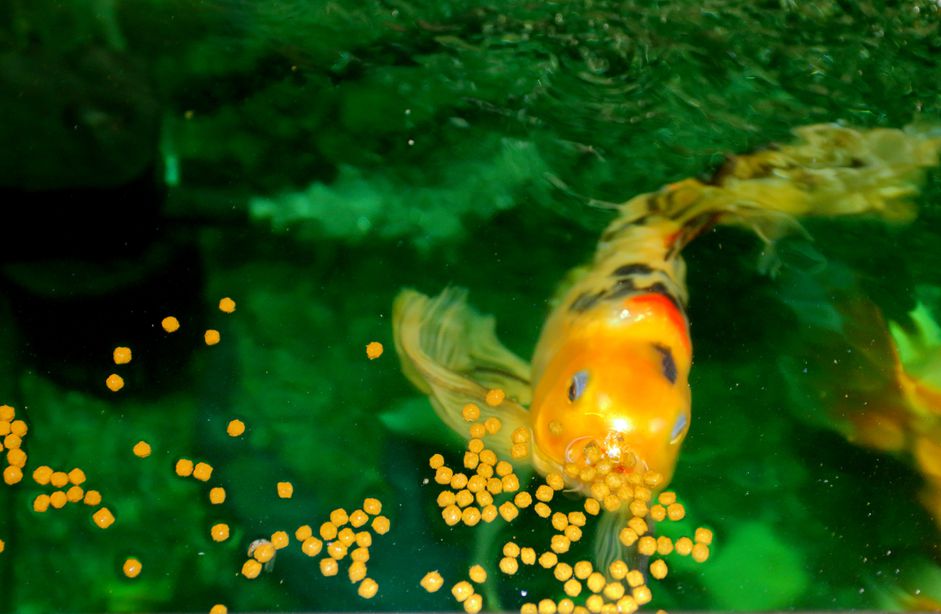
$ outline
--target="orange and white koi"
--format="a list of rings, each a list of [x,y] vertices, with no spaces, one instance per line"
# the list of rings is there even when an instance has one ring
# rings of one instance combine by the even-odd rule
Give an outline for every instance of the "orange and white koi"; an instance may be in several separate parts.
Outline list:
[[[687,295],[682,249],[698,235],[720,223],[747,226],[768,243],[794,227],[798,216],[872,214],[895,221],[911,220],[915,212],[911,199],[925,167],[937,164],[941,135],[924,132],[881,129],[858,131],[834,125],[817,125],[796,129],[796,142],[732,158],[708,181],[688,179],[636,197],[618,207],[618,215],[602,235],[592,262],[572,272],[543,328],[530,364],[503,347],[495,335],[493,318],[480,315],[466,304],[464,290],[447,289],[434,299],[407,289],[395,301],[393,320],[396,346],[407,377],[428,396],[441,419],[465,438],[467,426],[460,413],[466,403],[477,403],[484,414],[498,416],[510,432],[521,427],[530,431],[533,443],[528,461],[543,474],[583,457],[588,444],[627,470],[638,467],[659,472],[667,484],[674,472],[678,455],[691,423],[691,394],[688,381],[693,353],[686,313]],[[506,399],[495,408],[485,404],[486,392],[494,387],[506,391]],[[511,449],[509,434],[503,442],[487,443],[499,453]]]

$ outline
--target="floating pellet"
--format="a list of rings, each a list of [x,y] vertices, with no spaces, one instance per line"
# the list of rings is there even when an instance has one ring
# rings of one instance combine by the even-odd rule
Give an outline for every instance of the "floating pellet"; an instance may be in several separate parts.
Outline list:
[[[420,586],[430,593],[437,592],[442,587],[444,582],[442,577],[438,571],[430,571],[420,580]]]
[[[236,304],[234,300],[229,297],[225,297],[219,300],[218,306],[219,310],[225,313],[229,314],[233,313],[236,309]]]
[[[122,567],[124,573],[129,578],[136,578],[140,573],[142,569],[142,565],[138,559],[134,558],[127,558]]]
[[[529,454],[529,448],[527,444],[523,443],[516,443],[511,445],[511,457],[515,459],[521,459],[526,458]]]
[[[334,558],[327,557],[320,560],[319,564],[321,573],[323,576],[328,577],[336,576],[340,567]]]
[[[529,547],[522,547],[520,550],[520,560],[523,564],[528,565],[534,565],[536,562],[536,554],[534,549]]]
[[[60,490],[58,490],[50,494],[50,504],[53,508],[58,509],[62,509],[66,504],[68,500],[67,496],[65,492]]]
[[[469,572],[469,576],[471,581],[477,584],[483,584],[487,579],[487,574],[485,569],[481,565],[477,564],[470,567]]]
[[[440,492],[436,499],[437,505],[442,508],[455,504],[456,500],[455,492],[449,490],[445,490]]]
[[[658,499],[659,503],[664,506],[668,506],[676,502],[676,496],[675,492],[669,491],[664,491],[659,494]]]
[[[687,537],[681,537],[675,541],[674,546],[676,553],[684,556],[689,555],[692,551],[693,546],[693,542]]]
[[[544,568],[548,569],[553,567],[557,564],[558,560],[556,553],[549,551],[545,551],[539,558],[539,564]]]
[[[568,579],[563,586],[563,589],[566,594],[572,597],[576,597],[580,594],[582,589],[582,585],[579,581],[574,578]]]
[[[277,494],[279,498],[284,499],[289,499],[293,497],[294,488],[292,483],[287,481],[277,482],[276,487]]]
[[[513,475],[513,466],[508,462],[503,460],[499,460],[495,466],[495,471],[496,475],[502,478],[507,477]]]
[[[551,514],[551,508],[543,502],[539,502],[534,506],[534,510],[541,518],[548,518]]]
[[[459,507],[464,508],[470,505],[474,502],[475,496],[469,490],[465,489],[456,493],[455,498],[455,502]]]
[[[538,610],[536,604],[530,603],[524,603],[520,608],[520,614],[537,614]]]
[[[20,448],[22,441],[21,437],[13,433],[9,433],[9,434],[5,436],[3,442],[3,446],[11,450]]]
[[[586,580],[586,585],[591,592],[596,593],[600,593],[605,587],[606,583],[604,575],[596,571],[590,574]]]
[[[368,548],[362,547],[358,547],[350,552],[350,558],[354,561],[358,561],[364,563],[368,562],[370,558],[370,552]]]
[[[68,501],[72,503],[77,503],[82,501],[84,494],[84,490],[79,486],[71,486],[66,492],[66,496]]]
[[[510,541],[505,543],[503,547],[502,552],[505,556],[515,558],[519,556],[520,552],[520,547],[514,542]]]
[[[15,417],[15,410],[12,406],[6,405],[0,405],[0,421],[7,422],[11,422]]]
[[[479,508],[473,506],[463,509],[461,520],[467,526],[475,526],[481,521],[481,514]]]
[[[499,512],[502,518],[507,522],[511,522],[518,517],[519,511],[516,505],[508,501],[507,501],[499,506]]]
[[[21,438],[25,437],[28,431],[28,427],[26,423],[22,420],[15,420],[10,423],[9,429],[11,434],[15,435]]]
[[[481,520],[487,523],[489,523],[496,519],[499,514],[498,508],[495,505],[492,504],[481,507]]]
[[[540,485],[536,490],[535,496],[538,500],[546,503],[550,502],[553,498],[554,491],[550,486],[546,485]]]
[[[663,481],[663,476],[658,472],[650,470],[645,473],[643,477],[645,485],[651,488],[655,488],[660,485]]]
[[[502,427],[502,422],[498,418],[494,417],[488,417],[484,422],[484,427],[486,431],[489,435],[493,435],[498,434]]]
[[[700,527],[695,530],[694,541],[700,543],[707,545],[707,546],[711,544],[713,539],[713,532],[708,529]]]
[[[450,483],[450,487],[455,490],[458,491],[466,487],[468,480],[467,474],[462,473],[454,473]]]
[[[588,578],[593,571],[593,566],[589,561],[583,560],[578,562],[574,565],[573,569],[575,577],[580,580],[584,580]]]
[[[338,541],[333,541],[328,544],[326,548],[326,552],[328,556],[336,560],[341,560],[347,556],[348,548]]]
[[[603,596],[596,594],[592,595],[586,599],[585,605],[589,612],[596,614],[601,612],[604,604]]]
[[[49,481],[52,486],[56,488],[62,488],[68,484],[69,482],[68,474],[64,472],[58,471],[52,473]]]
[[[13,466],[9,466],[4,469],[3,474],[4,482],[9,485],[13,485],[22,481],[22,471],[19,467]]]
[[[558,614],[572,614],[575,609],[575,605],[572,599],[564,598],[558,602],[557,607]]]
[[[461,521],[462,513],[460,508],[455,505],[449,505],[442,510],[442,517],[446,524],[450,526],[454,526]]]
[[[650,502],[652,498],[652,494],[650,490],[643,486],[635,486],[633,490],[634,498],[644,502]]]
[[[132,450],[135,456],[142,458],[146,458],[150,456],[152,451],[151,446],[145,441],[141,440],[135,444]]]
[[[657,553],[662,556],[666,556],[672,552],[674,548],[672,540],[668,537],[664,536],[657,537]]]
[[[532,497],[529,493],[525,491],[521,491],[515,495],[513,501],[516,506],[521,509],[524,509],[528,507],[532,504]]]
[[[459,581],[452,587],[451,592],[454,597],[458,602],[462,602],[474,592],[472,585],[466,581]]]
[[[325,522],[321,524],[319,530],[319,534],[323,540],[328,541],[335,539],[338,531],[336,526],[331,522]]]
[[[572,525],[565,528],[564,534],[567,539],[571,542],[575,542],[579,541],[582,537],[582,531],[579,527]]]
[[[649,510],[645,502],[636,499],[630,503],[628,508],[631,513],[635,516],[640,517],[644,517],[648,515]]]
[[[230,534],[229,526],[224,523],[217,523],[211,527],[210,535],[213,541],[220,542],[227,540],[229,538]]]
[[[449,467],[445,466],[440,466],[436,471],[434,481],[441,485],[449,485],[452,477],[453,477],[453,471]]]
[[[517,559],[509,556],[505,556],[500,560],[499,564],[499,568],[502,573],[509,575],[513,575],[518,572],[519,565]]]
[[[692,546],[691,555],[694,561],[698,563],[703,563],[708,559],[709,555],[709,547],[703,543],[697,543]]]
[[[177,318],[172,316],[164,317],[161,322],[161,326],[166,332],[171,333],[175,332],[181,327]]]
[[[479,419],[480,415],[480,407],[473,403],[469,403],[464,405],[462,409],[462,416],[465,421],[469,422],[473,422]]]
[[[494,407],[499,406],[505,399],[505,392],[500,389],[490,389],[486,394],[485,401],[489,406]]]
[[[672,503],[667,508],[667,514],[668,518],[672,521],[679,521],[685,517],[685,509],[683,505],[679,503]]]
[[[369,515],[376,516],[380,514],[382,509],[382,505],[379,499],[373,498],[367,498],[363,500],[363,505],[362,509]]]
[[[611,577],[616,580],[621,580],[625,578],[629,569],[626,563],[622,560],[618,559],[610,564],[608,570]]]
[[[113,392],[117,392],[121,390],[124,386],[124,380],[120,375],[112,373],[107,377],[105,382],[108,389],[109,389]]]
[[[228,610],[226,606],[222,604],[215,604],[209,609],[209,614],[228,614]]]
[[[115,519],[113,515],[109,509],[105,507],[102,507],[93,514],[92,518],[97,526],[102,529],[106,529],[114,523]]]
[[[264,542],[252,548],[250,554],[254,559],[263,564],[272,560],[276,554],[276,548],[269,542]]]
[[[26,453],[21,449],[10,449],[7,454],[7,460],[8,464],[22,469],[25,465],[28,457]]]
[[[207,463],[203,462],[198,462],[195,466],[192,473],[193,477],[198,480],[204,482],[208,481],[211,477],[213,471],[213,467]]]
[[[348,569],[348,577],[351,583],[355,583],[363,581],[366,577],[367,569],[365,562],[353,560]]]
[[[596,482],[591,484],[589,488],[589,492],[590,496],[603,502],[605,498],[610,494],[610,490],[608,486],[602,482]]]
[[[652,576],[657,579],[660,580],[666,577],[668,572],[668,568],[665,562],[661,559],[657,559],[650,563],[649,569]]]
[[[253,559],[248,559],[242,564],[241,573],[246,579],[254,579],[258,577],[262,569],[262,564]]]
[[[283,531],[277,531],[272,534],[270,541],[275,548],[279,550],[287,547],[290,541],[287,532]]]
[[[624,546],[629,547],[633,546],[635,542],[639,539],[635,530],[629,527],[624,527],[626,528],[621,529],[618,536],[620,541]]]
[[[487,490],[494,495],[502,494],[503,489],[502,481],[498,478],[494,477],[488,480],[487,485]]]
[[[559,491],[563,489],[565,485],[564,479],[561,473],[555,472],[551,472],[545,477],[546,484],[556,491]]]
[[[467,469],[476,469],[479,463],[479,457],[477,453],[470,451],[464,453],[463,466]]]
[[[632,596],[638,605],[644,605],[651,601],[652,597],[650,589],[646,586],[639,586],[634,588],[632,592]]]
[[[503,476],[501,480],[502,484],[502,490],[509,493],[519,491],[520,485],[517,475],[511,473],[511,474]]]
[[[240,436],[245,433],[246,428],[245,423],[241,420],[237,419],[233,419],[228,422],[227,426],[226,431],[229,436],[234,438]]]
[[[352,512],[349,516],[349,520],[352,527],[356,528],[360,528],[368,522],[369,518],[367,514],[361,509],[357,509]]]
[[[336,508],[329,513],[330,521],[333,525],[337,527],[341,527],[347,523],[349,519],[348,515],[345,509],[341,508]]]
[[[349,527],[345,527],[338,532],[337,540],[341,543],[348,548],[355,542],[355,532]]]
[[[429,461],[429,465],[431,469],[437,470],[443,466],[445,461],[443,456],[438,452],[430,457]]]
[[[490,449],[482,449],[479,453],[480,462],[492,466],[496,465],[498,461],[497,457],[494,451]]]
[[[554,529],[558,531],[564,531],[568,524],[568,519],[566,514],[559,512],[555,512],[557,513],[552,514],[551,523]]]
[[[120,346],[113,349],[113,359],[114,363],[119,365],[126,364],[130,362],[132,358],[132,352],[130,348]]]
[[[623,584],[619,582],[612,582],[606,584],[603,590],[603,594],[608,600],[615,601],[624,596],[625,589]]]
[[[631,570],[626,574],[625,579],[628,585],[633,588],[640,586],[644,584],[644,577],[641,571],[635,569]]]
[[[594,516],[599,515],[601,507],[599,501],[593,498],[586,498],[584,505],[584,508],[587,513]]]
[[[100,492],[95,490],[86,491],[83,501],[85,505],[96,506],[100,504],[102,499]]]
[[[657,522],[662,521],[666,518],[666,509],[662,504],[657,504],[650,507],[649,514],[650,518]]]
[[[550,599],[546,598],[539,601],[538,606],[538,614],[555,614],[557,609],[554,601]]]
[[[553,571],[554,577],[561,582],[564,582],[571,578],[573,573],[573,570],[571,566],[562,562],[558,562]]]
[[[222,504],[226,499],[226,490],[222,487],[212,487],[209,493],[209,497],[211,504],[216,505]]]
[[[317,556],[322,550],[323,542],[315,537],[310,536],[302,541],[301,548],[302,552],[309,557]]]
[[[494,473],[492,465],[481,462],[478,466],[476,470],[477,474],[481,477],[487,480],[493,477],[493,473]]]
[[[356,534],[356,539],[355,543],[360,547],[367,548],[371,547],[372,543],[372,535],[367,531],[361,531]]]
[[[475,498],[477,502],[481,507],[485,507],[493,503],[493,495],[489,491],[485,490],[481,490],[476,493]]]
[[[564,535],[557,535],[552,536],[550,543],[550,548],[555,552],[559,554],[563,554],[569,551],[570,547],[570,540]]]
[[[480,440],[487,435],[486,429],[482,423],[473,423],[469,428],[469,433],[470,437],[476,439]]]
[[[44,465],[39,467],[33,471],[32,476],[34,482],[40,485],[48,485],[53,471],[50,467]]]
[[[650,535],[641,537],[638,541],[637,549],[640,554],[647,556],[653,555],[657,550],[657,545],[656,540]]]
[[[192,475],[194,469],[194,465],[192,461],[188,459],[179,459],[175,466],[175,471],[178,476],[183,477],[188,477]]]
[[[220,342],[221,336],[219,331],[214,329],[207,329],[204,333],[204,340],[205,344],[210,346],[218,344]]]
[[[42,513],[47,511],[50,505],[50,497],[46,494],[41,494],[36,496],[33,502],[33,509],[35,512]]]
[[[367,344],[366,348],[366,352],[367,356],[370,360],[374,360],[380,357],[383,353],[384,349],[383,345],[379,342],[374,341]]]
[[[482,596],[476,593],[469,596],[463,603],[464,610],[469,614],[476,614],[480,612],[482,608]]]
[[[628,521],[627,525],[636,532],[638,536],[642,536],[648,532],[649,528],[646,522],[642,518],[633,517]]]

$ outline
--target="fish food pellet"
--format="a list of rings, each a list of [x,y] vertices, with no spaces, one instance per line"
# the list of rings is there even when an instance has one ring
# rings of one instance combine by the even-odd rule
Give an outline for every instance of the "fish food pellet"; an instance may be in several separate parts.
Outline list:
[[[592,572],[586,580],[586,584],[590,591],[594,593],[600,593],[604,588],[606,584],[604,575],[598,572]]]
[[[470,567],[469,572],[469,576],[471,581],[478,584],[483,584],[487,579],[487,572],[481,565],[477,564]]]
[[[537,488],[535,496],[537,500],[549,503],[553,498],[554,492],[552,488],[547,485],[541,485]]]
[[[539,502],[534,506],[534,510],[540,517],[544,518],[548,518],[551,514],[551,508],[543,502]]]
[[[420,580],[420,586],[430,593],[437,592],[442,587],[444,582],[442,577],[438,571],[430,571]]]
[[[556,491],[561,491],[564,487],[564,478],[560,473],[556,472],[550,472],[546,477],[546,484]]]
[[[503,547],[502,552],[505,556],[514,558],[519,556],[520,552],[519,546],[515,543],[511,541],[506,543]]]
[[[21,446],[22,438],[16,434],[10,433],[4,437],[3,444],[6,448],[11,449],[19,449]]]
[[[57,490],[50,495],[50,503],[53,508],[58,509],[62,509],[66,504],[68,500],[66,493],[60,490]]]
[[[556,614],[556,605],[554,601],[547,598],[539,601],[538,606],[538,614]]]
[[[367,344],[366,348],[366,352],[367,356],[370,360],[374,360],[380,357],[384,350],[383,345],[379,342],[374,341]]]
[[[135,558],[128,558],[123,565],[123,571],[125,575],[129,578],[136,578],[140,574],[142,567],[140,561]]]
[[[323,576],[327,577],[336,576],[338,572],[339,568],[337,561],[333,558],[325,558],[320,560],[320,570]]]
[[[470,427],[468,432],[471,438],[479,440],[487,435],[486,429],[482,423],[473,423]]]
[[[564,592],[571,597],[577,597],[581,593],[582,589],[582,585],[578,580],[574,578],[568,579],[563,586]]]
[[[348,523],[349,518],[347,513],[345,509],[341,508],[337,508],[330,512],[330,522],[336,527],[341,527]]]
[[[166,332],[171,333],[176,332],[180,328],[180,324],[177,318],[172,316],[164,317],[161,322],[161,326]]]
[[[501,559],[499,563],[499,568],[502,573],[509,575],[514,575],[518,570],[519,565],[517,559],[512,557],[506,556]]]
[[[194,465],[192,461],[188,459],[179,459],[175,466],[175,471],[178,476],[183,477],[188,477],[192,475],[194,469]]]
[[[632,595],[634,599],[638,605],[643,605],[650,602],[652,598],[651,590],[646,586],[638,586],[632,591]]]
[[[627,524],[630,528],[634,530],[637,535],[640,536],[644,535],[648,532],[649,528],[646,522],[640,518],[634,517],[629,520]]]
[[[464,609],[467,614],[476,614],[480,612],[483,604],[481,595],[475,593],[468,597],[463,603]]]
[[[681,537],[674,542],[674,547],[677,554],[684,556],[689,555],[692,551],[693,546],[693,542],[687,537]]]
[[[629,569],[626,563],[622,560],[616,560],[609,565],[609,573],[612,578],[616,580],[620,580],[624,579]]]
[[[500,505],[498,509],[500,514],[506,522],[512,522],[519,514],[518,508],[512,503],[507,501]]]
[[[222,504],[226,499],[226,492],[224,488],[220,487],[214,487],[210,490],[209,497],[211,504],[216,505]]]
[[[310,557],[317,556],[322,550],[323,542],[315,537],[309,537],[302,541],[301,549],[304,554]]]
[[[458,581],[451,589],[452,594],[458,602],[462,602],[474,592],[472,585],[466,581]]]
[[[539,563],[543,568],[548,569],[554,567],[558,562],[558,557],[554,552],[546,551],[539,558]]]
[[[480,510],[476,507],[466,507],[462,513],[462,522],[467,526],[476,526],[480,522],[481,518]]]
[[[692,546],[691,555],[694,561],[698,563],[703,563],[708,559],[709,555],[709,547],[702,543],[697,543]]]
[[[35,482],[40,485],[45,485],[49,484],[50,480],[53,470],[49,467],[44,465],[39,467],[33,471],[32,477]]]
[[[662,504],[657,504],[650,507],[649,511],[649,515],[653,520],[658,522],[664,520],[666,517],[666,509]]]
[[[119,346],[113,350],[113,359],[114,363],[119,365],[126,364],[130,362],[132,358],[132,354],[131,349],[127,347],[123,347]]]
[[[489,491],[485,490],[481,490],[476,493],[475,498],[479,505],[483,507],[490,506],[493,502],[493,495]]]
[[[98,527],[102,529],[106,529],[114,523],[115,519],[109,508],[102,507],[92,515],[93,520]]]
[[[520,560],[523,564],[528,565],[534,565],[536,561],[536,554],[534,549],[529,547],[523,547],[520,551]]]
[[[85,505],[96,506],[100,504],[102,499],[100,492],[95,490],[90,490],[85,493],[83,501]]]
[[[229,421],[227,425],[226,431],[229,436],[234,438],[240,436],[245,433],[246,428],[244,422],[238,419],[234,419]]]
[[[480,407],[473,403],[467,403],[462,409],[462,416],[465,421],[470,422],[474,422],[479,419],[480,415]]]
[[[390,523],[389,519],[384,516],[377,516],[371,524],[372,529],[376,534],[383,535],[387,533],[390,529]]]
[[[268,562],[274,558],[276,554],[276,549],[270,542],[263,542],[253,549],[251,555],[254,559],[263,564]]]
[[[587,579],[593,571],[593,565],[588,561],[583,560],[577,562],[574,566],[574,573],[575,577],[581,580]]]
[[[650,563],[649,569],[652,576],[657,579],[660,580],[666,577],[668,570],[666,563],[662,559],[658,559]]]
[[[134,455],[140,458],[146,458],[150,456],[152,452],[151,446],[146,441],[141,440],[134,445],[133,450]]]
[[[674,546],[672,541],[669,537],[663,536],[657,537],[657,553],[663,556],[670,554],[673,550]]]
[[[638,541],[637,549],[640,554],[647,556],[654,554],[657,550],[656,540],[651,536],[643,536]]]
[[[224,541],[228,539],[230,534],[229,527],[226,523],[217,523],[211,527],[210,535],[213,541],[220,542]]]
[[[524,603],[520,608],[520,614],[537,614],[538,610],[536,604],[530,603]]]
[[[607,583],[603,590],[603,593],[606,598],[611,601],[616,601],[624,596],[625,589],[623,584],[618,582]]]
[[[76,503],[82,500],[84,495],[84,490],[79,486],[73,486],[66,491],[66,496],[69,502]]]
[[[557,610],[559,614],[573,614],[575,607],[574,602],[570,599],[564,598],[558,602],[557,606]]]
[[[345,527],[338,532],[337,540],[345,546],[350,547],[355,541],[355,532],[349,527]]]
[[[694,541],[700,543],[707,545],[707,546],[711,544],[713,539],[713,534],[711,530],[704,528],[700,527],[695,530]]]
[[[213,471],[213,467],[205,462],[200,462],[195,465],[191,476],[200,481],[205,482],[209,480]]]
[[[640,586],[644,583],[644,578],[642,572],[636,569],[631,570],[626,574],[625,579],[629,586],[633,588]]]
[[[594,516],[598,515],[600,512],[600,505],[599,501],[593,498],[586,498],[584,505],[584,508],[587,513]]]
[[[461,521],[462,513],[460,508],[456,505],[451,504],[444,508],[441,513],[444,522],[449,526],[453,526]]]
[[[575,542],[579,541],[582,537],[582,531],[579,527],[572,525],[565,528],[564,534],[569,540],[571,542]]]
[[[278,482],[276,486],[277,494],[279,498],[284,499],[288,499],[292,498],[294,490],[292,482]]]
[[[230,314],[236,310],[236,302],[229,297],[225,297],[219,300],[218,308],[223,312]]]
[[[525,491],[521,491],[515,495],[513,501],[516,506],[521,509],[528,508],[532,503],[532,497],[529,493]]]
[[[341,560],[347,556],[348,548],[339,541],[333,541],[328,544],[326,549],[328,556],[337,560]]]
[[[209,610],[209,614],[228,614],[228,610],[226,606],[222,604],[216,604]]]
[[[285,548],[289,543],[289,537],[286,531],[277,531],[272,534],[271,538],[271,542],[274,547],[279,550]]]
[[[241,574],[248,579],[254,579],[258,577],[262,569],[262,564],[253,559],[246,560],[241,569]]]
[[[33,502],[33,507],[34,511],[41,513],[46,512],[50,504],[50,497],[45,494],[37,495]]]
[[[12,406],[6,405],[0,405],[0,421],[11,422],[15,417],[15,410]]]
[[[455,501],[459,507],[463,508],[469,506],[474,501],[475,497],[470,491],[465,489],[466,490],[462,490],[455,495]]]
[[[496,519],[499,514],[497,507],[491,504],[484,506],[481,510],[481,519],[485,522],[489,523]]]
[[[19,483],[22,479],[22,472],[20,468],[15,466],[7,466],[3,472],[4,482],[9,485],[13,485]]]
[[[22,469],[25,465],[27,460],[27,454],[20,449],[10,449],[7,454],[7,460],[8,464]]]
[[[464,453],[463,466],[467,469],[476,469],[479,463],[479,457],[477,453],[470,451]]]
[[[485,401],[489,406],[494,407],[499,406],[505,399],[505,392],[500,389],[492,389],[487,392],[485,397]]]
[[[675,492],[669,491],[665,491],[660,493],[658,497],[658,501],[662,506],[668,506],[676,502],[676,496]]]
[[[667,515],[669,519],[673,521],[677,521],[682,520],[685,516],[685,509],[682,504],[678,503],[672,503],[667,508]]]
[[[442,508],[447,507],[456,503],[456,498],[455,493],[449,490],[445,490],[440,492],[436,499],[437,505]]]
[[[220,342],[221,336],[218,330],[212,329],[207,329],[204,334],[204,340],[205,344],[210,346],[218,344]]]
[[[527,457],[529,454],[529,450],[527,444],[520,443],[511,445],[511,457],[515,459],[521,459]]]
[[[358,547],[353,550],[350,554],[350,558],[354,561],[365,563],[370,559],[370,553],[368,548]]]
[[[368,514],[374,516],[380,514],[382,509],[382,505],[379,499],[373,498],[364,498],[362,509]]]
[[[348,577],[351,583],[357,583],[362,581],[366,578],[367,568],[364,562],[354,560],[348,568]]]
[[[120,390],[124,387],[124,380],[120,375],[112,373],[107,377],[105,382],[107,387],[112,391],[116,392]]]
[[[558,531],[564,531],[568,524],[568,520],[567,515],[561,512],[557,512],[551,515],[551,523],[554,529]]]
[[[564,582],[571,578],[573,573],[573,570],[571,566],[565,563],[559,562],[555,567],[553,573],[556,579],[560,581],[560,582]]]
[[[444,458],[441,454],[437,453],[430,457],[429,462],[430,468],[436,470],[444,466]]]
[[[604,603],[603,596],[595,594],[591,596],[586,599],[585,606],[591,614],[596,614],[602,611],[602,607]]]
[[[570,547],[570,541],[563,535],[553,535],[551,539],[551,544],[550,546],[553,551],[559,554],[563,554],[569,551]]]
[[[483,424],[485,429],[488,434],[493,435],[498,433],[502,427],[502,422],[498,418],[494,417],[490,417],[485,420]]]
[[[449,467],[445,466],[440,466],[436,471],[434,481],[440,485],[450,485],[450,482],[453,476],[453,471]]]
[[[358,547],[368,548],[372,546],[372,535],[367,531],[361,531],[356,534],[356,538],[355,542]]]
[[[351,526],[355,528],[360,528],[368,522],[369,518],[367,514],[361,509],[357,509],[350,514],[349,519]]]

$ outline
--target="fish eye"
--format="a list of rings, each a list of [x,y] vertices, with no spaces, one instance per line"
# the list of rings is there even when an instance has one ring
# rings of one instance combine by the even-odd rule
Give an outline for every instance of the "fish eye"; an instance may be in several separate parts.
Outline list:
[[[585,369],[574,374],[570,383],[568,390],[568,398],[570,402],[574,402],[580,398],[584,392],[587,383],[588,373]]]
[[[676,444],[685,431],[687,426],[687,417],[685,413],[681,413],[678,417],[673,427],[671,434],[671,444]]]

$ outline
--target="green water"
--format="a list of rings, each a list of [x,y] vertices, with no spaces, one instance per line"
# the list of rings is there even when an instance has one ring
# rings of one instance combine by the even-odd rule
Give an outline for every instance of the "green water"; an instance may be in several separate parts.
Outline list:
[[[865,127],[941,121],[941,16],[936,2],[478,2],[160,1],[78,0],[69,3],[8,0],[0,5],[0,232],[0,400],[28,421],[26,478],[17,486],[0,485],[0,612],[203,611],[220,602],[234,611],[445,610],[460,608],[445,591],[429,596],[416,583],[434,568],[453,584],[477,561],[492,571],[484,608],[516,609],[524,601],[563,594],[544,569],[501,576],[495,543],[548,539],[533,515],[488,530],[442,524],[426,459],[437,451],[457,463],[462,449],[400,372],[391,337],[390,306],[400,287],[435,293],[449,284],[468,287],[472,304],[497,316],[500,338],[523,357],[530,355],[556,285],[568,269],[589,257],[611,212],[588,201],[619,201],[683,177],[707,175],[729,154],[786,138],[792,127],[834,120]],[[655,608],[686,610],[901,608],[896,590],[941,596],[938,526],[917,499],[922,480],[908,457],[883,455],[847,443],[831,399],[878,375],[831,326],[845,297],[864,297],[898,323],[921,301],[940,320],[941,173],[928,175],[916,223],[899,228],[868,220],[818,220],[780,246],[777,275],[759,273],[760,243],[742,230],[719,229],[697,240],[687,251],[693,343],[693,423],[673,483],[689,512],[676,534],[704,524],[717,532],[712,558],[703,566],[671,558],[671,574],[653,585]],[[377,598],[363,602],[344,575],[326,579],[294,543],[278,555],[273,571],[251,582],[237,575],[249,541],[307,523],[317,526],[335,506],[354,509],[365,495],[381,498],[394,530],[375,540],[368,573],[381,584]],[[84,504],[35,514],[32,471],[38,464],[83,468],[118,520],[106,531],[95,527]],[[205,485],[172,473],[178,457],[209,461],[229,496],[224,506],[210,506]],[[133,348],[123,390],[114,395],[103,386],[117,344]],[[128,555],[141,559],[144,572],[132,581],[119,570]],[[227,438],[224,425],[237,416],[249,425],[245,438]],[[232,526],[230,540],[214,544],[208,528],[218,521]],[[167,337],[158,325],[170,313],[181,319],[182,331]],[[367,361],[363,347],[375,339],[387,346],[380,360]],[[130,450],[140,438],[153,444],[153,456],[138,460]],[[294,499],[278,500],[274,483],[293,481]],[[239,302],[232,316],[215,308],[223,295]],[[221,330],[220,345],[203,345],[205,328]],[[578,552],[590,556],[590,529]]]

